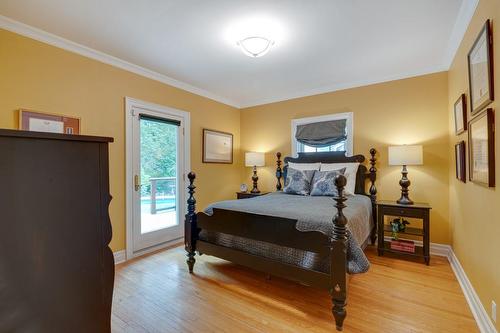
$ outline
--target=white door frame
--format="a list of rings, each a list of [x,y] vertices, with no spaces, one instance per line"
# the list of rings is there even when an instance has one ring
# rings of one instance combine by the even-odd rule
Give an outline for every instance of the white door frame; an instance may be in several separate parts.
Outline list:
[[[133,131],[133,126],[134,108],[144,109],[158,113],[167,118],[171,116],[182,118],[184,123],[184,168],[182,176],[179,179],[179,188],[187,189],[187,175],[190,170],[190,113],[176,109],[128,97],[125,97],[126,143],[126,149],[125,153],[126,159],[126,180],[125,184],[126,188],[126,261],[134,257],[163,248],[168,247],[171,243],[165,243],[140,251],[134,252],[133,245],[133,220],[134,216],[133,207],[134,178],[133,161],[133,157],[132,153],[134,144],[132,135]],[[185,215],[187,207],[185,203],[187,199],[187,191],[183,190],[184,196],[179,198],[180,204],[178,212],[181,217]]]

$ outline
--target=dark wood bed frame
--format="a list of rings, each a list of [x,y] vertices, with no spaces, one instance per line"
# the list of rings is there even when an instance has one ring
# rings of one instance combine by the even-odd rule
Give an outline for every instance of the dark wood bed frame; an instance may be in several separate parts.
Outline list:
[[[331,219],[334,226],[333,235],[327,235],[318,231],[300,232],[295,227],[297,220],[214,208],[212,217],[202,212],[196,213],[195,186],[195,173],[190,172],[188,176],[190,183],[188,187],[189,193],[187,212],[185,219],[185,248],[187,252],[189,272],[192,273],[195,262],[195,251],[217,257],[270,274],[309,285],[329,289],[333,304],[332,310],[337,330],[341,331],[346,314],[347,284],[347,241],[346,226],[348,222],[343,212],[347,198],[344,194],[346,179],[342,174],[336,177],[335,182],[339,195],[334,197],[337,214]],[[316,253],[323,257],[330,256],[330,274],[280,262],[201,240],[199,234],[201,230],[223,233]],[[284,158],[285,166],[281,168],[281,153],[277,153],[276,188],[279,192],[282,188],[281,179],[286,179],[286,175],[288,162],[301,163],[321,162],[325,163],[364,162],[366,158],[362,155],[346,157],[344,152],[323,152],[319,153],[300,153],[297,158],[288,157]],[[360,163],[356,177],[355,193],[369,196],[372,202],[373,218],[376,217],[376,151],[373,147],[370,151],[370,169]],[[376,222],[369,238],[374,245],[376,237]],[[367,179],[370,183],[368,193],[365,188]]]

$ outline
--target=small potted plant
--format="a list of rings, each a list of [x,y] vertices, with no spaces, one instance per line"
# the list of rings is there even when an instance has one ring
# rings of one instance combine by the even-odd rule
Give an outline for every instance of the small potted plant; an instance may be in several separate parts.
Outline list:
[[[408,221],[400,217],[399,217],[390,222],[392,234],[392,239],[394,240],[398,240],[399,238],[399,232],[403,232],[406,230],[406,226],[410,224]]]

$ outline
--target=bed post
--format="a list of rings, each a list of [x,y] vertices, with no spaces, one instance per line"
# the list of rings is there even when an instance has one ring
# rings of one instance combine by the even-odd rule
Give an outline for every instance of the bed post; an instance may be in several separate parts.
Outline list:
[[[343,203],[348,199],[344,195],[344,188],[347,182],[345,176],[341,175],[337,175],[335,179],[335,185],[338,191],[338,195],[333,199],[336,201],[335,206],[337,209],[337,213],[333,219],[334,228],[333,229],[333,238],[330,239],[330,271],[331,287],[330,292],[333,304],[332,311],[336,324],[336,329],[341,332],[343,328],[343,323],[346,316],[346,310],[345,310],[347,294],[347,284],[346,280],[347,268],[347,230],[346,232],[347,219],[343,213],[343,209],[347,206]]]
[[[187,201],[187,213],[185,216],[185,248],[187,252],[187,263],[189,268],[189,272],[193,274],[193,269],[195,262],[196,241],[198,236],[198,232],[196,210],[196,200],[194,196],[196,186],[194,186],[194,181],[196,177],[195,172],[191,172],[188,174],[189,184],[188,189],[189,197]]]
[[[372,216],[374,220],[374,225],[370,236],[371,244],[374,245],[376,240],[377,234],[377,220],[376,222],[377,214],[377,207],[376,203],[377,199],[377,189],[375,184],[376,178],[376,174],[377,170],[375,166],[376,164],[376,151],[373,147],[370,150],[371,159],[370,157],[370,164],[371,166],[369,170],[369,176],[371,184],[369,191],[372,204]]]
[[[277,180],[276,189],[277,191],[281,191],[282,189],[281,179],[283,175],[281,165],[282,161],[281,160],[281,156],[282,156],[281,152],[277,152],[276,156],[277,158],[276,165],[277,163],[276,176]]]

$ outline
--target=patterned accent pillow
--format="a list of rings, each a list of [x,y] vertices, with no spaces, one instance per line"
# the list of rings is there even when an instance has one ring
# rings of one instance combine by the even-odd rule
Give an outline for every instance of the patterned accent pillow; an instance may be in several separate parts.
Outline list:
[[[284,190],[283,191],[290,194],[309,195],[311,187],[311,180],[316,170],[298,170],[288,167],[287,174],[285,182]]]
[[[342,168],[342,169],[330,171],[315,171],[313,176],[310,195],[313,196],[337,196],[338,192],[334,182],[337,175],[345,173],[346,168]]]

